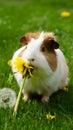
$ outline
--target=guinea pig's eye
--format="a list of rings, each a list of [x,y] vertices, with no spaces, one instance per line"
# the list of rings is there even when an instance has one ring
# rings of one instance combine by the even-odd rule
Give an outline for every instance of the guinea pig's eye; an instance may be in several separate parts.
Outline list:
[[[43,52],[47,49],[43,46],[42,48],[41,48],[42,53]]]

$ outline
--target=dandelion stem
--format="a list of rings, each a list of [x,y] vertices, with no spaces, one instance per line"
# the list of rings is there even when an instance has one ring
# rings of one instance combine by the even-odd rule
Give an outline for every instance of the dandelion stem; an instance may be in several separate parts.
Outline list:
[[[14,107],[14,109],[13,116],[17,114],[18,107],[21,95],[22,91],[26,78],[23,78],[19,92],[16,102],[16,103]]]

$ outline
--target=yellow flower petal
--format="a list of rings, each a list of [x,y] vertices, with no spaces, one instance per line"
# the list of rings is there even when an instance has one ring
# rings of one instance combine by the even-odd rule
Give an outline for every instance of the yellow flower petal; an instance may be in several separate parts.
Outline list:
[[[62,90],[68,92],[68,88],[65,86],[66,87],[62,87]]]
[[[49,116],[50,115],[46,114],[46,119],[49,119]]]
[[[12,66],[12,60],[9,60],[8,63],[9,66]]]
[[[70,16],[70,12],[67,12],[65,11],[61,13],[61,17],[69,17]]]
[[[52,120],[56,118],[55,115],[47,114],[46,115],[46,119]]]
[[[14,62],[15,68],[16,69],[21,72],[23,71],[24,61],[22,58],[18,57],[19,58],[16,58]]]
[[[55,115],[50,115],[50,119],[52,120],[55,119]]]

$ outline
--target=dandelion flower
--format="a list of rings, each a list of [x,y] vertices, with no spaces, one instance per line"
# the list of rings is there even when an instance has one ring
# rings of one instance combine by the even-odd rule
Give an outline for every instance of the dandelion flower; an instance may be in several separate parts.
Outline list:
[[[32,72],[34,69],[34,67],[27,64],[22,58],[19,57],[15,59],[14,64],[16,70],[20,72],[21,72],[23,78],[19,92],[16,102],[15,107],[14,105],[14,110],[13,114],[14,116],[17,112],[18,107],[21,95],[22,89],[23,89],[26,78],[30,78],[32,76]],[[25,78],[24,79],[24,77],[25,77]]]
[[[7,107],[11,108],[15,105],[16,99],[16,94],[12,89],[8,88],[2,88],[4,89],[0,89],[0,107],[3,108],[9,108]]]
[[[46,115],[46,119],[52,120],[56,118],[55,115],[47,114]]]
[[[67,12],[65,11],[61,13],[61,17],[69,17],[70,16],[70,12]]]
[[[32,70],[34,69],[33,66],[28,65],[22,58],[19,57],[15,59],[14,64],[16,70],[20,72],[21,72],[23,77],[25,76],[26,78],[27,75],[31,77],[32,75]]]

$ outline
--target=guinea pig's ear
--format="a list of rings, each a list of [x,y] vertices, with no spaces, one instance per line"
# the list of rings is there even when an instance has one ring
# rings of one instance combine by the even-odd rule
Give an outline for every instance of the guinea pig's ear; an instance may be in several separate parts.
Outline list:
[[[24,44],[22,45],[27,45],[28,43],[27,37],[25,36],[24,36],[20,38],[20,43]]]
[[[59,44],[53,39],[48,39],[46,40],[45,41],[45,45],[48,50],[52,50],[57,49],[59,48]]]
[[[49,39],[50,44],[50,48],[53,49],[58,49],[59,48],[59,44],[57,43],[58,42],[53,39]]]

